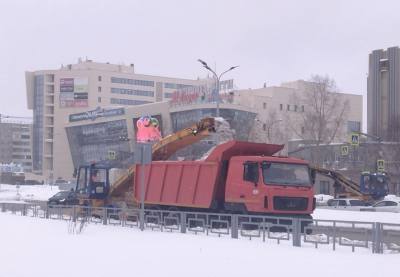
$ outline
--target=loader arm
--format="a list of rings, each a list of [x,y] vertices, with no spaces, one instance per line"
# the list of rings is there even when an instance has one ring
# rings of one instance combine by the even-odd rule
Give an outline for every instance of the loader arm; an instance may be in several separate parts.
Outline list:
[[[331,178],[333,180],[341,186],[345,188],[346,191],[358,197],[361,197],[366,196],[361,193],[361,191],[359,185],[355,182],[348,179],[342,174],[338,172],[333,170],[316,167],[312,167],[312,168],[315,172],[327,177]]]
[[[189,127],[176,132],[163,138],[152,146],[152,161],[166,160],[168,159],[179,150],[195,143],[208,136],[209,136],[210,132],[215,132],[215,121],[213,117],[208,117],[202,119],[197,123]],[[127,173],[118,178],[111,186],[109,196],[121,196],[128,191],[135,172],[135,165],[133,165],[128,169]]]

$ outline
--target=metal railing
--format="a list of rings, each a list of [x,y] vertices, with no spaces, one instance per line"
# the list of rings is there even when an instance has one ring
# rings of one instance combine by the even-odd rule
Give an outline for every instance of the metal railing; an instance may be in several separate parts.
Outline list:
[[[233,214],[193,212],[170,210],[156,210],[146,209],[143,224],[145,230],[169,232],[191,233],[197,235],[224,237],[230,237],[236,239],[258,240],[265,243],[289,244],[298,247],[310,247],[335,250],[346,249],[353,252],[362,250],[374,253],[400,253],[400,224],[393,224],[373,222],[326,220],[318,220],[309,218],[264,216]],[[77,233],[82,232],[87,224],[95,224],[112,225],[133,228],[140,228],[140,209],[128,209],[97,207],[67,206],[57,206],[51,207],[44,203],[21,204],[11,203],[0,203],[1,212],[25,216],[36,217],[48,219],[69,221],[69,232]]]

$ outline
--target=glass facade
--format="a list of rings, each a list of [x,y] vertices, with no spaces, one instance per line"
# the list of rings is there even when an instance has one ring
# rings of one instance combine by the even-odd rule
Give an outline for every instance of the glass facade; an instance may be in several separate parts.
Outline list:
[[[43,155],[43,143],[44,113],[44,75],[37,75],[34,79],[34,86],[33,109],[33,126],[32,149],[32,160],[33,170],[38,171],[42,171],[43,163],[42,165]]]
[[[118,94],[122,94],[139,96],[143,96],[154,97],[154,92],[152,91],[136,90],[132,89],[116,88],[111,88],[111,93]]]
[[[126,122],[125,120],[117,120],[108,122],[70,127],[66,128],[67,135],[74,166],[76,168],[80,165],[92,162],[109,162],[109,152],[111,151],[115,152],[115,162],[121,162],[131,157],[129,142],[125,141],[121,141],[121,137],[128,137]]]
[[[124,78],[112,77],[111,78],[111,83],[129,84],[132,85],[145,86],[154,87],[154,81],[141,80]]]

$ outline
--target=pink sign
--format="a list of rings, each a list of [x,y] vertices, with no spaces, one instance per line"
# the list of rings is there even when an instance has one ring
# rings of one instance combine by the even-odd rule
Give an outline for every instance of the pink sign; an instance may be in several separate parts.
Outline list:
[[[161,134],[159,128],[159,123],[157,119],[153,117],[147,116],[143,116],[136,122],[137,128],[137,132],[136,136],[137,138],[137,142],[146,142],[157,141],[161,139]]]

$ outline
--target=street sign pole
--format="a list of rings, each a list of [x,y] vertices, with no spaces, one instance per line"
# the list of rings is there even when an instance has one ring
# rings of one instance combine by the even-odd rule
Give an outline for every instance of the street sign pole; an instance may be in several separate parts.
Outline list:
[[[144,191],[145,181],[145,166],[143,162],[142,161],[141,168],[142,166],[141,171],[140,185],[140,189],[141,193],[140,198],[141,203],[140,204],[140,228],[142,232],[144,229],[144,206],[144,199],[145,195]],[[143,159],[144,153],[144,148],[142,145],[141,150],[141,155]]]
[[[141,165],[140,182],[140,228],[143,232],[144,228],[144,224],[145,214],[144,208],[145,192],[145,165],[147,165],[151,163],[152,157],[152,144],[150,143],[136,143],[135,154],[134,159],[135,157],[135,163]]]

